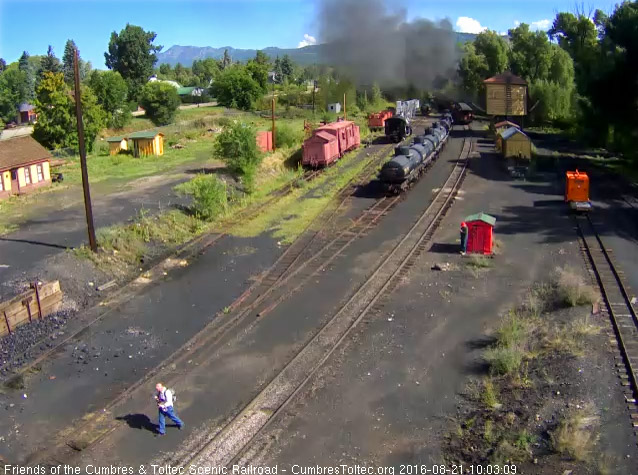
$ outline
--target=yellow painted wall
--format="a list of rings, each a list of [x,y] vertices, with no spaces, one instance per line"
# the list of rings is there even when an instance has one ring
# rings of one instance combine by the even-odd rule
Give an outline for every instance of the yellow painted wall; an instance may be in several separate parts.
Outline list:
[[[3,190],[6,191],[11,191],[11,172],[9,171],[5,171],[0,178],[3,182]]]
[[[157,155],[163,155],[163,137],[159,135],[152,139],[135,139],[135,144],[136,156]]]
[[[531,142],[528,138],[521,135],[517,134],[513,136],[508,140],[504,142],[503,147],[503,153],[505,157],[517,157],[520,155],[521,157],[531,159]]]
[[[37,166],[35,165],[31,165],[30,167],[30,171],[31,183],[34,184],[39,182],[37,172]]]
[[[42,163],[44,179],[46,180],[50,180],[51,179],[50,170],[50,165],[48,161]]]
[[[526,93],[527,89],[526,86],[515,85],[511,85],[511,111],[507,112],[506,93],[506,85],[496,84],[486,84],[486,108],[488,115],[503,116],[511,115],[512,116],[523,116],[527,114]]]
[[[26,186],[24,170],[23,166],[17,169],[18,182],[19,188]]]

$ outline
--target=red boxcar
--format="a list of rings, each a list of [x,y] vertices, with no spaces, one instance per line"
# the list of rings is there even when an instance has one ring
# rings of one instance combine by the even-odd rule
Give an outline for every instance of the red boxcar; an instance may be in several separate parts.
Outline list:
[[[368,125],[370,129],[381,129],[385,127],[385,120],[393,116],[393,112],[389,110],[385,110],[378,113],[373,113],[369,115],[368,120]]]
[[[348,151],[358,147],[360,144],[360,133],[359,128],[353,121],[340,121],[333,123],[327,124],[316,129],[311,137],[304,142],[302,165],[315,168],[330,165],[340,158]]]

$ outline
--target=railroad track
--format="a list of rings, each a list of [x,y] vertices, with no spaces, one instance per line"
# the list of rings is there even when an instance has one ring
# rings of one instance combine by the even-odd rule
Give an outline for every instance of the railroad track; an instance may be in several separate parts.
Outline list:
[[[237,462],[267,426],[274,421],[306,385],[363,318],[395,287],[400,279],[414,264],[419,254],[423,251],[452,202],[463,181],[471,146],[471,140],[466,137],[460,157],[443,187],[438,192],[435,198],[393,250],[381,261],[376,269],[339,311],[329,320],[297,354],[241,412],[210,437],[196,440],[182,448],[178,454],[160,462],[183,466],[226,466]]]
[[[219,322],[214,320],[210,328],[205,328],[183,346],[186,350],[180,349],[167,359],[179,367],[188,360],[206,359],[210,357],[212,345],[218,344],[245,320],[254,315],[263,316],[300,288],[311,278],[331,263],[344,249],[361,236],[394,206],[401,197],[381,198],[352,221],[349,226],[328,240],[322,234],[323,227],[330,223],[351,197],[357,183],[362,177],[367,178],[397,144],[388,144],[374,152],[369,162],[344,188],[338,195],[339,204],[324,214],[321,219],[322,227],[316,231],[302,237],[287,249],[272,266],[237,299],[230,306]],[[47,464],[58,464],[73,457],[78,451],[97,442],[121,424],[106,417],[99,418],[76,428],[71,439],[63,437],[46,450],[36,456],[37,460]],[[144,385],[159,371],[169,379],[181,376],[166,369],[163,362],[142,378],[122,392],[103,409],[105,414]],[[312,179],[317,174],[310,172],[305,175]],[[317,248],[321,249],[320,255],[315,254]]]
[[[622,273],[616,266],[610,250],[606,248],[589,215],[575,218],[581,240],[581,250],[586,256],[591,271],[600,289],[606,308],[602,312],[607,314],[611,320],[616,342],[620,351],[620,360],[616,364],[623,388],[625,400],[628,406],[633,427],[638,429],[638,319],[628,291],[624,282]]]

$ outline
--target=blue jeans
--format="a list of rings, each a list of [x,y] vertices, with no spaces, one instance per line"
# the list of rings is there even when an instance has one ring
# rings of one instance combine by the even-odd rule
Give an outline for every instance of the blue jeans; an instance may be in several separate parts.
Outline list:
[[[165,409],[159,409],[159,426],[158,431],[161,435],[165,433],[165,418],[167,417],[171,419],[180,429],[184,424],[178,417],[174,411],[174,407],[169,407]]]
[[[468,237],[468,233],[461,233],[461,248],[462,252],[466,252],[467,250]]]

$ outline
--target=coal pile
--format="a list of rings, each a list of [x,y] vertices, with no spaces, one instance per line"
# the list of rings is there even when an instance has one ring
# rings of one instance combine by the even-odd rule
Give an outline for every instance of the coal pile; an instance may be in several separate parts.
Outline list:
[[[0,339],[0,380],[12,374],[12,372],[33,359],[39,354],[55,346],[59,340],[63,338],[65,334],[64,327],[71,316],[72,310],[62,310],[41,320],[35,320],[30,324],[23,325],[17,328],[11,334]]]

